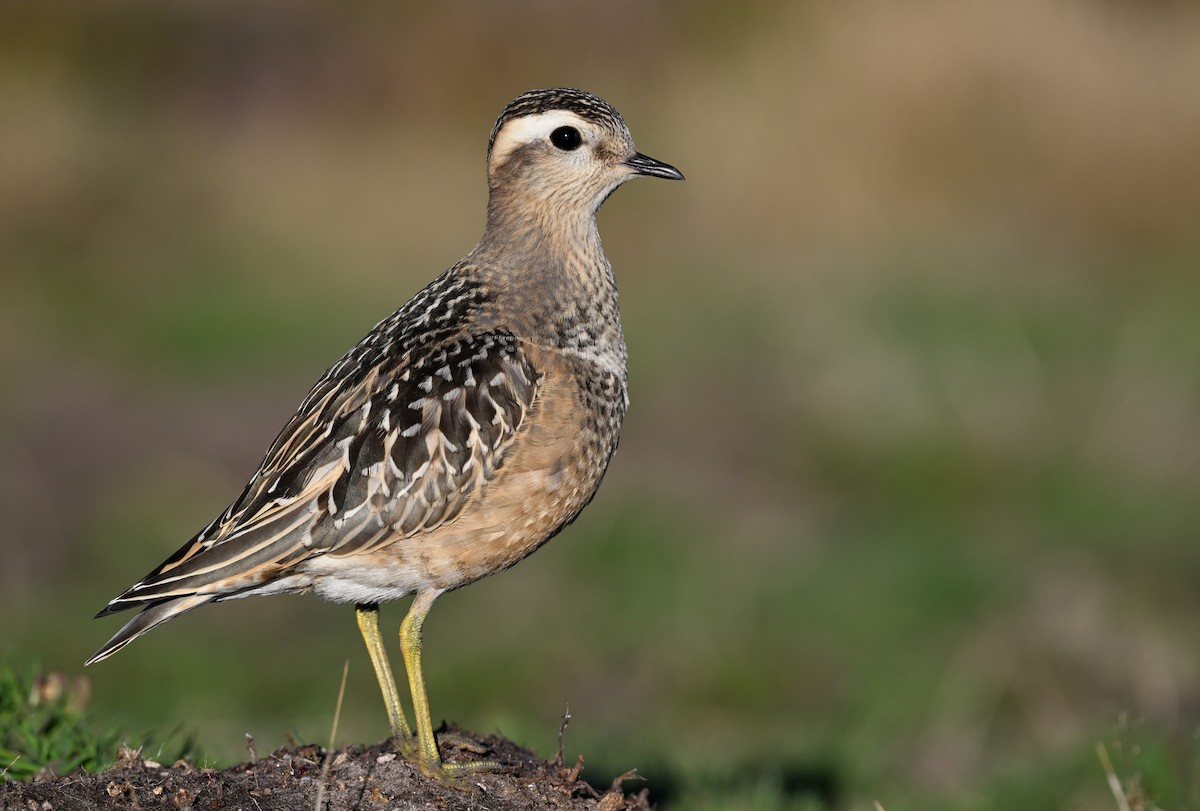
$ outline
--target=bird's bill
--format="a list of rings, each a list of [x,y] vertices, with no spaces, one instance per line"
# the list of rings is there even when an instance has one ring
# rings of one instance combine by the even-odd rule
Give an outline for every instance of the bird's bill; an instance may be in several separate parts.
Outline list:
[[[636,153],[623,163],[639,175],[676,180],[683,180],[684,176],[678,169],[666,163],[650,157],[641,153]]]

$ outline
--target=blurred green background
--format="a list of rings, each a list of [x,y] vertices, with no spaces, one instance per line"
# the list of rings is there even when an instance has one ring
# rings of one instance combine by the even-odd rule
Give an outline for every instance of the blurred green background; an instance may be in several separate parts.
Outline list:
[[[551,756],[563,708],[572,708],[566,753],[584,752],[594,779],[638,766],[671,807],[813,807],[1113,809],[1095,743],[1164,808],[1197,807],[1200,641],[1200,12],[1194,3],[1054,0],[720,4],[716,2],[174,3],[0,4],[0,612],[0,658],[71,673],[121,624],[90,615],[188,539],[235,496],[275,433],[325,366],[474,244],[483,226],[486,134],[504,102],[530,87],[573,85],[604,95],[625,114],[641,150],[681,167],[686,184],[637,183],[618,192],[599,219],[619,281],[630,353],[632,409],[605,487],[577,524],[519,567],[442,598],[427,623],[427,673],[434,718],[506,734]],[[211,764],[242,759],[247,731],[260,749],[327,738],[344,660],[351,666],[339,741],[375,741],[387,734],[383,706],[349,608],[302,596],[214,605],[175,621],[92,669],[94,711],[131,729],[192,729]],[[383,611],[392,640],[404,606]]]

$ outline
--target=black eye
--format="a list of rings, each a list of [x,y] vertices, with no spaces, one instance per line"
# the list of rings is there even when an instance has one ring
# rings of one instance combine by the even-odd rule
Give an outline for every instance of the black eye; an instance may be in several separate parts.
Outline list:
[[[550,135],[550,140],[553,145],[559,149],[565,151],[572,151],[576,149],[581,145],[582,139],[578,130],[569,126],[563,126],[554,130]]]

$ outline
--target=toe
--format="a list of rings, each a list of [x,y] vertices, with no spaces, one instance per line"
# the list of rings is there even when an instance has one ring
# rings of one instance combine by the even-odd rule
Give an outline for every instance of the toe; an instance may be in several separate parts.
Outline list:
[[[469,778],[477,774],[503,771],[506,767],[498,761],[482,760],[448,763],[440,761],[433,763],[422,763],[419,770],[427,777],[434,780],[447,787],[463,791],[475,791],[478,787]]]

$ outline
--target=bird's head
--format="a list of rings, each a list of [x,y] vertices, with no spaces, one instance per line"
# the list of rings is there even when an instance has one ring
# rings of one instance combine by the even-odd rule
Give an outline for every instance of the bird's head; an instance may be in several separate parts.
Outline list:
[[[682,180],[684,175],[672,166],[639,153],[621,115],[604,100],[578,89],[557,88],[529,91],[506,105],[490,134],[488,153],[489,187],[494,205],[499,198],[516,198],[527,204],[540,202],[558,210],[571,209],[593,215],[612,191],[629,179],[640,176]]]

